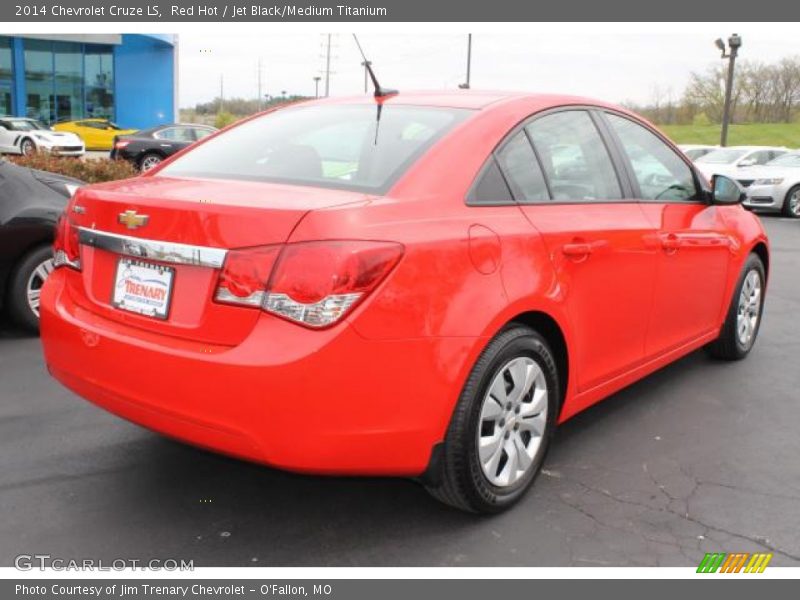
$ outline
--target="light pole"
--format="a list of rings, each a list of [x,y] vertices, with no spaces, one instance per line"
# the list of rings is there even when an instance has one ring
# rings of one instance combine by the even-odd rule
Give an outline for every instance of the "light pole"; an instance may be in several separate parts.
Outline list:
[[[321,80],[321,76],[314,76],[313,79],[315,83],[315,98],[319,98],[319,84]]]
[[[458,85],[460,89],[470,89],[471,67],[471,58],[472,38],[472,34],[468,34],[467,53],[466,76],[466,82]]]
[[[724,106],[723,111],[720,146],[725,147],[727,143],[728,128],[731,116],[730,114],[734,76],[735,62],[739,49],[742,45],[742,39],[738,34],[734,33],[728,39],[728,45],[727,49],[724,41],[720,38],[715,41],[715,43],[722,53],[722,58],[728,58],[728,69],[726,81]]]

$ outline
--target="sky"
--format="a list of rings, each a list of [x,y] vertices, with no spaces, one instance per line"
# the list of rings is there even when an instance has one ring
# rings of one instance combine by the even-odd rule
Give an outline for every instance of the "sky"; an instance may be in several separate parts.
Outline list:
[[[551,92],[581,95],[613,102],[647,103],[657,94],[679,98],[692,71],[702,71],[723,61],[712,41],[737,31],[745,40],[739,58],[770,63],[786,56],[800,56],[800,39],[790,24],[724,24],[661,25],[651,32],[639,24],[585,27],[568,24],[531,24],[529,34],[518,25],[506,33],[490,32],[473,34],[471,83],[473,88]],[[225,97],[258,97],[258,62],[261,58],[262,93],[315,95],[314,76],[323,75],[327,33],[311,30],[307,33],[179,33],[179,91],[181,107],[190,107],[218,96],[222,77]],[[436,33],[427,28],[420,33],[360,31],[356,33],[383,86],[398,89],[454,89],[466,79],[467,33]],[[359,53],[351,34],[339,33],[332,35],[331,96],[363,94],[364,74]],[[320,93],[324,93],[324,77],[320,84]]]

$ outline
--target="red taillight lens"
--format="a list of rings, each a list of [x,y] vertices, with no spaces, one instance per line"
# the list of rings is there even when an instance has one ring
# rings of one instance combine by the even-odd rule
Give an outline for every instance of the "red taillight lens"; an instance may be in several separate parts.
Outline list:
[[[266,246],[262,247],[230,251],[226,258],[223,270],[220,276],[215,300],[228,303],[256,306],[262,306],[267,284],[274,264],[283,246]]]
[[[77,227],[72,224],[66,214],[62,214],[57,223],[53,246],[54,258],[54,267],[58,267],[67,266],[80,271],[80,252],[79,231]]]
[[[122,149],[128,146],[131,143],[128,141],[116,141],[114,144],[115,149]]]
[[[316,328],[328,326],[338,321],[377,286],[397,264],[403,253],[403,246],[397,243],[364,241],[323,241],[298,243],[286,245],[276,263],[276,247],[231,252],[226,259],[216,296],[219,301],[259,307],[266,311],[307,326]]]

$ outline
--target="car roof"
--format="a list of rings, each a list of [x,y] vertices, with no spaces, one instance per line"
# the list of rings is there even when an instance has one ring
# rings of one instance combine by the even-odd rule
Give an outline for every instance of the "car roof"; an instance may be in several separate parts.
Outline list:
[[[784,147],[776,146],[726,146],[725,149],[730,149],[751,151],[768,150],[781,150],[788,151],[788,148]]]
[[[570,104],[580,104],[604,106],[612,106],[602,101],[570,95],[488,90],[446,90],[442,91],[415,91],[401,92],[383,98],[382,103],[387,104],[412,105],[480,110],[501,104],[505,104],[517,100],[524,100],[542,107]],[[313,100],[302,104],[369,104],[376,101],[372,95],[349,97],[332,97]]]

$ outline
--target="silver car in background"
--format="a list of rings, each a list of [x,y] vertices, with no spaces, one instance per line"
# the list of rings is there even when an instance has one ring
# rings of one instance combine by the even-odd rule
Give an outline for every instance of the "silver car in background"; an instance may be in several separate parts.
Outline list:
[[[749,208],[773,212],[781,212],[784,216],[792,218],[800,218],[800,151],[782,155],[763,166],[748,171],[746,178],[738,178],[739,183],[745,187],[748,196],[743,204]]]
[[[710,182],[714,174],[719,174],[735,179],[750,179],[750,172],[757,167],[762,166],[780,156],[789,152],[789,148],[779,147],[757,146],[732,146],[728,147],[722,147],[694,160],[695,165]]]
[[[703,156],[719,148],[718,146],[695,144],[679,144],[678,147],[690,160],[694,161]]]

